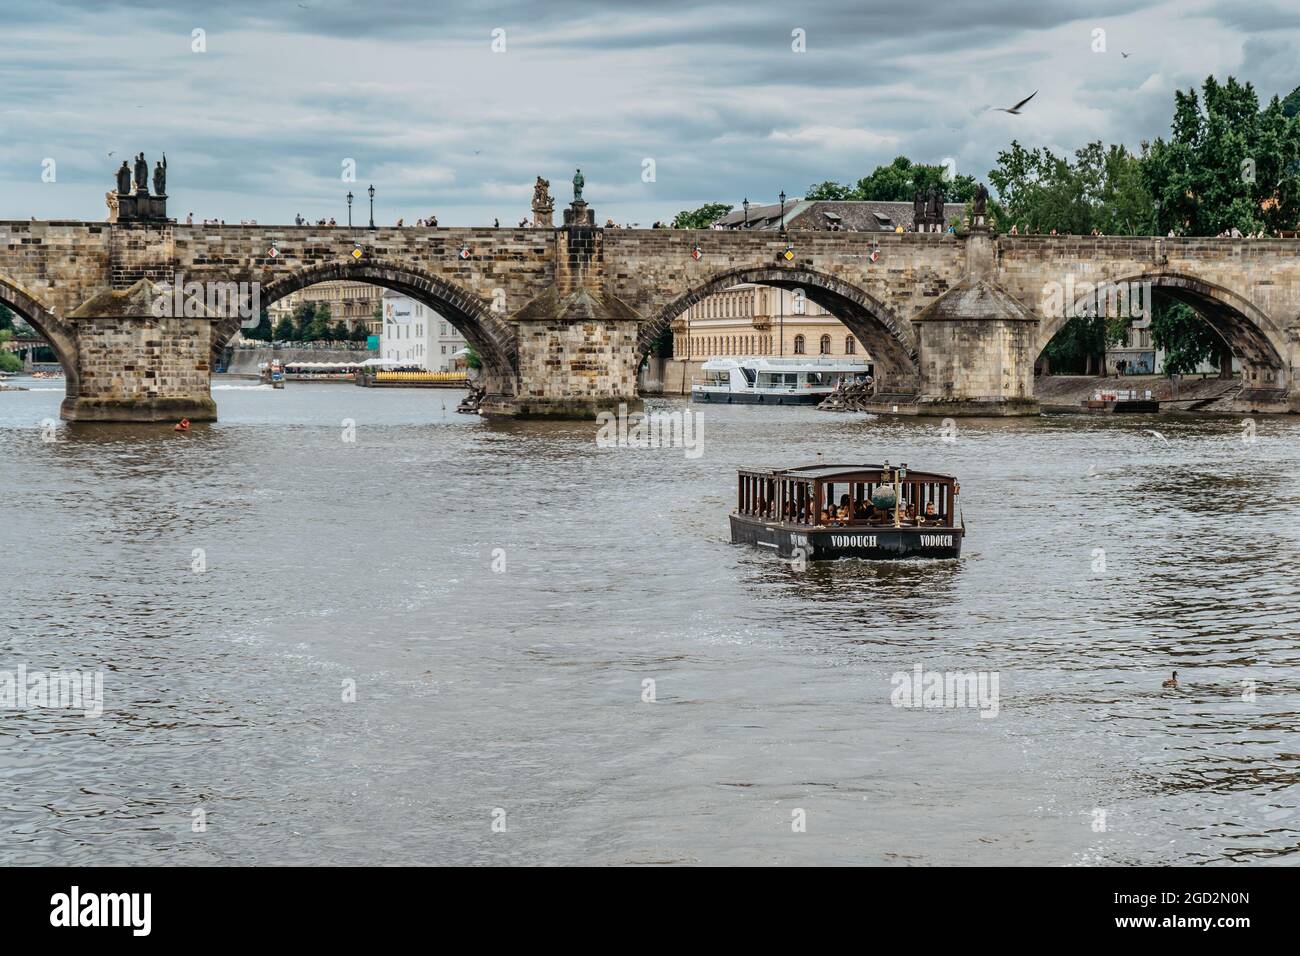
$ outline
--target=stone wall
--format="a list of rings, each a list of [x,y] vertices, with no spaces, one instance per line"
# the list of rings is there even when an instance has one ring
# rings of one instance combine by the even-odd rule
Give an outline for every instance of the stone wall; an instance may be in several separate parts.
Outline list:
[[[637,373],[640,357],[637,347],[638,324],[632,321],[545,322],[519,322],[519,363],[520,385],[514,414],[571,417],[594,416],[599,410],[615,408],[620,403],[637,404]]]
[[[206,319],[152,318],[87,318],[79,320],[78,353],[80,387],[78,396],[66,398],[61,413],[63,418],[100,421],[167,421],[187,417],[193,420],[216,420],[216,408],[210,394],[210,339],[212,323]]]
[[[736,282],[753,281],[804,289],[809,299],[833,309],[871,352],[883,380],[900,392],[925,375],[970,374],[974,392],[991,388],[987,375],[1001,380],[1002,345],[989,341],[988,369],[976,370],[968,352],[961,359],[923,352],[958,344],[918,338],[911,321],[967,275],[969,249],[979,244],[981,274],[1037,315],[1037,339],[1013,347],[1039,351],[1064,320],[1042,312],[1045,283],[1155,278],[1170,294],[1201,308],[1242,360],[1254,407],[1300,407],[1300,390],[1290,390],[1300,368],[1300,247],[1292,240],[1163,239],[1158,237],[999,237],[974,240],[946,234],[792,232],[787,240],[776,233],[706,230],[415,228],[393,229],[65,222],[0,222],[0,299],[45,333],[68,371],[69,398],[80,393],[79,367],[95,351],[79,339],[101,335],[94,316],[73,321],[71,311],[106,289],[125,289],[138,281],[259,282],[263,303],[327,278],[377,282],[411,295],[447,316],[485,358],[485,375],[503,408],[518,389],[582,405],[632,395],[636,361],[624,355],[627,320],[639,328],[630,352],[641,355],[672,319],[694,301]],[[557,311],[548,318],[537,304],[558,289],[561,298],[586,289],[598,300],[594,312]],[[212,347],[221,347],[239,323],[223,319],[207,337]],[[106,368],[93,369],[98,395]]]

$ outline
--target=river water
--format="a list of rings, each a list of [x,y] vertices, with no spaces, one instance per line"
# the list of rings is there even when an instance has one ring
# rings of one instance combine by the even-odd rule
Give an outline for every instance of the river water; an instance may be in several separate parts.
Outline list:
[[[962,421],[952,442],[934,421],[892,421],[790,408],[704,407],[702,456],[675,449],[597,448],[594,422],[500,423],[455,414],[460,393],[291,383],[282,391],[231,382],[214,385],[221,420],[180,435],[162,427],[55,425],[62,383],[22,381],[34,390],[0,394],[1,671],[102,671],[104,715],[50,709],[0,710],[0,863],[1166,864],[1297,863],[1300,850],[1300,421],[1260,418],[1251,443],[1239,418],[1058,418]],[[804,464],[821,452],[828,461],[894,461],[959,475],[968,534],[960,561],[789,566],[767,552],[729,545],[727,520],[738,466]],[[975,673],[998,680],[998,708],[894,706],[895,675],[924,671]],[[1174,668],[1182,686],[1160,688]]]

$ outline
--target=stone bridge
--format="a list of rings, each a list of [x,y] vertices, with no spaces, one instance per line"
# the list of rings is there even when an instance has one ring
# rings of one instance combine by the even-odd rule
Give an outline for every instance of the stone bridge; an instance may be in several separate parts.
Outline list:
[[[636,399],[636,370],[654,339],[690,304],[739,281],[798,289],[842,319],[876,360],[881,388],[907,412],[944,415],[1033,414],[1033,365],[1087,283],[1149,283],[1198,309],[1242,363],[1245,377],[1236,407],[1258,411],[1300,411],[1300,248],[1295,240],[1262,240],[995,236],[979,228],[967,234],[917,234],[600,229],[587,224],[531,229],[185,225],[167,222],[0,221],[0,299],[46,337],[66,370],[67,392],[61,415],[71,420],[134,421],[216,417],[209,389],[211,363],[240,327],[240,317],[212,307],[211,288],[257,290],[261,308],[305,286],[328,280],[368,281],[406,294],[445,315],[483,358],[488,414],[577,416]],[[1065,307],[1046,292],[1065,289]]]

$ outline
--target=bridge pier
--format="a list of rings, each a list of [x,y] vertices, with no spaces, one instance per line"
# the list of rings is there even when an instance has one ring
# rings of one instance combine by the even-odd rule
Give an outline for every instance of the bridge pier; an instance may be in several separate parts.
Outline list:
[[[504,394],[495,401],[489,393],[480,409],[484,414],[507,417],[594,418],[600,411],[617,409],[620,404],[637,409],[641,404],[637,390],[639,316],[613,296],[580,288],[563,298],[556,287],[534,300],[512,319],[517,329],[518,386],[510,397]]]
[[[1019,416],[1040,414],[1039,402],[1033,396],[1033,370],[1039,318],[998,287],[974,276],[969,276],[922,311],[913,321],[917,333],[921,388],[915,411],[919,414],[941,416]]]
[[[69,315],[78,330],[75,376],[69,373],[68,393],[61,406],[60,417],[68,421],[141,422],[216,420],[216,406],[210,392],[210,362],[212,323],[210,316],[154,316],[154,304],[160,300],[153,284],[142,279],[124,291],[103,291]]]

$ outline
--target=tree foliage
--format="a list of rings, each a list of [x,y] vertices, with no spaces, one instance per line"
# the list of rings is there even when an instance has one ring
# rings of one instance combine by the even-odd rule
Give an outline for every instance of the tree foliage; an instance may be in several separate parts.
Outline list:
[[[682,211],[677,214],[672,223],[672,227],[678,229],[705,229],[711,227],[715,222],[734,208],[731,204],[715,203],[706,204],[693,211]]]
[[[1004,232],[1015,226],[1021,231],[1087,235],[1095,229],[1105,235],[1128,234],[1147,234],[1152,224],[1154,207],[1141,175],[1141,160],[1121,145],[1105,146],[1097,140],[1076,151],[1073,158],[1057,155],[1046,148],[1027,149],[1014,140],[1008,149],[1001,151],[988,177],[999,197],[990,206],[995,225]]]
[[[1159,138],[1149,146],[1142,167],[1144,181],[1158,205],[1157,232],[1172,230],[1178,235],[1205,236],[1236,228],[1245,234],[1295,228],[1300,218],[1300,119],[1288,115],[1276,95],[1262,111],[1253,87],[1230,76],[1222,85],[1211,75],[1203,83],[1201,96],[1193,89],[1175,92],[1175,110],[1169,139]]]
[[[804,198],[810,200],[913,202],[917,190],[927,192],[932,187],[941,189],[947,202],[968,202],[973,198],[977,183],[973,177],[959,174],[948,179],[946,166],[913,163],[907,156],[898,156],[889,164],[877,166],[870,174],[861,178],[854,185],[845,185],[830,180],[810,186]]]
[[[1152,311],[1152,340],[1165,352],[1164,363],[1160,371],[1164,374],[1183,374],[1192,372],[1204,361],[1219,354],[1226,346],[1221,337],[1187,305],[1170,299],[1157,293]]]
[[[0,351],[0,371],[7,372],[19,372],[22,368],[22,360],[16,355],[7,351]],[[0,327],[0,345],[13,338],[13,333],[10,327]]]

